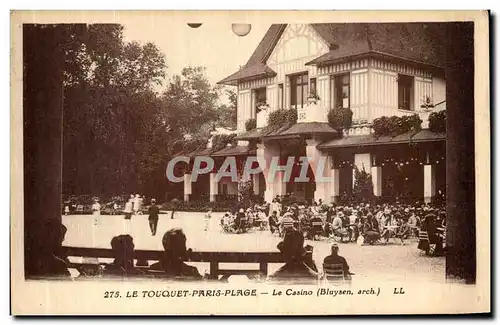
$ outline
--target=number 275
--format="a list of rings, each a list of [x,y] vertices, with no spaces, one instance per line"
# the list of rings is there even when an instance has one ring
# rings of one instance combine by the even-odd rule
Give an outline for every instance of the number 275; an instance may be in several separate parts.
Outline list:
[[[120,295],[119,291],[105,291],[104,294],[104,298],[119,298],[120,296]]]

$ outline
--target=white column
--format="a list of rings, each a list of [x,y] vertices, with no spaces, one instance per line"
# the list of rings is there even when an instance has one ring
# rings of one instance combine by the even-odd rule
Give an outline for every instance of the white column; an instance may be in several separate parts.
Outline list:
[[[424,201],[427,203],[431,202],[432,199],[435,195],[435,166],[428,164],[429,165],[424,165]]]
[[[375,167],[371,167],[371,172],[373,187],[373,191],[375,196],[380,197],[382,194],[382,167],[378,166],[373,166]]]
[[[276,175],[274,181],[273,188],[274,186],[274,192],[275,196],[279,196],[287,194],[286,193],[286,182],[284,181],[285,171],[276,171]]]
[[[318,202],[320,198],[325,202],[330,202],[329,188],[328,184],[324,179],[322,179],[330,175],[325,175],[325,172],[329,169],[329,165],[331,162],[326,153],[321,151],[316,147],[320,142],[316,139],[305,140],[307,144],[306,149],[306,154],[308,158],[309,164],[315,176],[316,188],[314,195],[314,200]],[[320,164],[324,164],[321,166],[324,170],[320,170]]]
[[[216,201],[216,197],[218,194],[218,183],[216,180],[216,173],[210,173],[210,180],[209,178],[210,186],[210,202],[214,202]]]
[[[258,144],[257,151],[257,158],[261,167],[266,181],[266,189],[264,194],[264,198],[266,202],[270,203],[278,195],[282,195],[286,194],[286,183],[283,183],[283,177],[284,172],[280,171],[277,171],[272,184],[269,180],[270,176],[269,174],[270,172],[269,166],[273,157],[279,157],[279,148],[270,144]]]
[[[336,202],[338,199],[340,195],[339,186],[339,169],[331,169],[331,176],[333,180],[334,181],[330,184],[331,196],[331,202]]]
[[[259,195],[260,193],[260,174],[254,174],[252,175],[253,179],[253,191],[254,195]]]
[[[185,175],[184,173],[184,201],[188,202],[189,200],[190,195],[192,194],[192,190],[191,175],[190,173],[186,173]]]

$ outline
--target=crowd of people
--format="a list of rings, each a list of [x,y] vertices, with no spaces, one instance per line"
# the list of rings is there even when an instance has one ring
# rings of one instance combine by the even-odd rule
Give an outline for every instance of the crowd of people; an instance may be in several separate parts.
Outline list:
[[[288,230],[297,230],[303,233],[307,239],[313,239],[332,238],[340,242],[356,242],[363,244],[388,243],[392,237],[399,240],[402,245],[406,244],[406,239],[412,237],[419,237],[419,232],[424,231],[428,233],[429,245],[436,245],[435,254],[442,252],[446,223],[446,214],[443,206],[436,206],[428,204],[400,204],[402,203],[372,205],[367,203],[351,204],[324,204],[321,200],[310,205],[285,204],[280,197],[276,197],[271,203],[249,207],[245,210],[241,208],[236,212],[226,212],[220,222],[224,231],[238,233],[245,232],[254,227],[269,229],[271,233],[283,236]],[[418,247],[425,250],[425,246],[422,242]]]
[[[287,261],[279,270],[269,276],[269,281],[276,281],[298,279],[315,281],[323,274],[327,265],[340,265],[345,278],[350,278],[351,273],[346,259],[339,255],[338,243],[356,242],[361,245],[372,245],[378,243],[387,243],[391,238],[398,239],[402,245],[411,236],[419,238],[418,248],[427,252],[431,250],[434,255],[442,255],[445,249],[446,216],[444,207],[427,204],[370,204],[366,203],[352,204],[325,204],[320,200],[309,205],[286,202],[277,196],[271,203],[247,207],[237,206],[232,211],[225,213],[221,220],[221,226],[226,232],[241,233],[254,228],[269,232],[284,238],[277,247]],[[171,229],[162,236],[164,253],[158,262],[149,266],[146,260],[134,262],[134,239],[128,234],[119,235],[111,239],[110,245],[115,257],[113,262],[100,269],[79,269],[80,277],[96,276],[144,277],[153,274],[168,278],[182,278],[203,279],[196,268],[185,263],[189,258],[189,251],[186,246],[186,237],[182,229]],[[60,221],[51,220],[34,224],[27,242],[27,275],[66,277],[70,276],[68,269],[71,264],[62,249],[66,228]],[[318,240],[331,238],[336,241],[331,247],[332,253],[323,260],[323,273],[318,269],[312,257],[313,247],[309,245],[304,246],[305,239]],[[123,210],[127,220],[141,211],[143,202],[139,196],[131,195]],[[160,210],[153,198],[148,206],[149,224],[152,235],[156,235]],[[211,210],[205,214],[205,230],[207,230],[212,214]],[[92,209],[97,216],[100,209],[99,201],[95,200]],[[427,235],[422,238],[422,231]]]

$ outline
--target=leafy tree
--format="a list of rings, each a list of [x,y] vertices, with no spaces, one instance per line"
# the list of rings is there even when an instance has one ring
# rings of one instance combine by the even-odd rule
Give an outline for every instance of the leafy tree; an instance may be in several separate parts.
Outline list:
[[[225,89],[225,93],[229,100],[229,105],[223,104],[219,106],[217,116],[218,114],[218,119],[217,124],[223,127],[232,129],[236,129],[237,121],[237,95],[235,91],[231,89]]]
[[[210,84],[202,67],[186,67],[181,73],[169,79],[163,92],[158,91],[165,81],[167,64],[163,54],[153,43],[124,42],[123,37],[123,26],[114,24],[81,25],[79,31],[62,24],[65,36],[60,45],[65,53],[64,67],[63,184],[63,194],[88,194],[106,196],[138,192],[163,199],[166,191],[178,192],[177,185],[168,183],[165,176],[166,163],[177,153],[203,148],[213,127],[217,123],[220,88]]]
[[[360,170],[356,165],[354,169],[355,171],[355,180],[352,192],[353,198],[355,202],[363,202],[370,201],[374,198],[373,185],[371,174],[367,173],[364,167]]]

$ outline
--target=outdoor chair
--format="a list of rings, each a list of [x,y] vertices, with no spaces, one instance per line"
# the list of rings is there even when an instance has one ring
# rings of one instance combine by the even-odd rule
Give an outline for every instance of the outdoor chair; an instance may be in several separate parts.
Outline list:
[[[281,234],[280,232],[281,237],[284,237],[285,233],[290,230],[293,230],[294,228],[294,223],[292,222],[287,222],[289,221],[282,223]]]
[[[324,232],[323,227],[323,222],[321,221],[313,221],[311,224],[310,232],[312,236],[313,239],[315,239]]]
[[[426,255],[430,255],[434,254],[434,253],[436,246],[435,244],[431,244],[429,240],[429,236],[427,231],[423,230],[419,230],[419,243],[418,247],[425,252]]]
[[[332,264],[324,263],[323,266],[324,279],[329,283],[336,284],[336,285],[345,284],[349,284],[351,283],[351,279],[350,274],[346,275],[344,272],[342,264]]]

